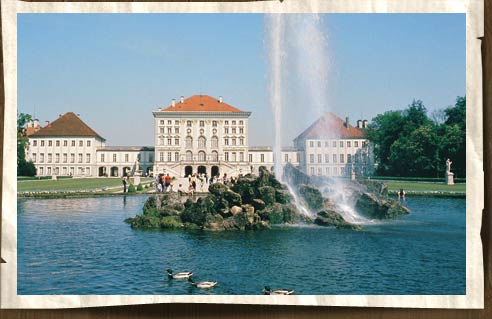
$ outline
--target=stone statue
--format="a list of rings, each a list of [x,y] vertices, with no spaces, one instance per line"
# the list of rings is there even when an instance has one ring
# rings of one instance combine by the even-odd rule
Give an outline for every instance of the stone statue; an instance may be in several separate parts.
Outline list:
[[[452,161],[450,161],[449,157],[446,161],[446,165],[447,169],[446,167],[446,172],[449,172],[447,173],[451,172],[451,167]]]
[[[135,163],[135,171],[139,171],[139,160],[137,159]]]

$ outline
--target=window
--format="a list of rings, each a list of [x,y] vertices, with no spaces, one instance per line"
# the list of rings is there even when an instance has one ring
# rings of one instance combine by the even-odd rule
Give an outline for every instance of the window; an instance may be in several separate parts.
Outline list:
[[[311,175],[314,175],[314,167],[311,167],[310,170]]]
[[[55,163],[59,163],[60,161],[60,155],[61,154],[57,153],[55,155]]]
[[[159,145],[164,145],[164,139],[163,138],[159,138]]]
[[[333,176],[337,176],[338,172],[338,171],[337,167],[334,167],[333,170]]]
[[[218,138],[217,136],[213,136],[211,139],[211,147],[214,148],[218,148]]]
[[[167,138],[167,145],[172,145],[172,138]]]
[[[322,163],[322,155],[320,154],[318,154],[317,158],[318,156],[318,163]]]
[[[175,138],[175,145],[179,145],[179,138]]]
[[[50,139],[48,142],[48,146],[52,146],[52,142]]]
[[[199,125],[200,127],[204,127],[205,126],[205,122],[202,120],[200,120]]]
[[[352,161],[352,155],[351,154],[347,154],[347,163],[351,163]]]
[[[105,160],[105,154],[101,154],[101,162],[104,162]]]
[[[236,121],[234,119],[232,122],[233,127],[235,124],[236,126]]]
[[[329,146],[329,142],[327,141],[325,141],[325,147],[328,148]]]
[[[230,153],[226,152],[224,154],[225,161],[229,161],[229,154]]]
[[[88,153],[86,155],[86,163],[90,163],[91,161],[91,156],[90,155],[92,154]]]
[[[172,125],[172,120],[168,120],[168,125]]]
[[[260,162],[264,163],[263,162],[265,161],[264,154],[261,154],[260,157]]]
[[[212,161],[218,161],[218,152],[216,151],[212,151]]]
[[[340,163],[344,163],[344,154],[340,154]]]
[[[52,155],[50,152],[48,155],[48,163],[51,163],[52,161]]]
[[[253,162],[253,155],[251,154],[249,154],[249,162]]]
[[[325,163],[329,163],[329,154],[325,154]]]
[[[175,127],[175,134],[179,134],[179,127]]]
[[[288,154],[284,154],[284,162],[287,163],[288,161]]]
[[[239,154],[239,161],[242,162],[244,161],[244,154],[245,153],[241,152]]]
[[[63,146],[66,147],[68,146],[68,141],[66,140],[63,141]]]
[[[243,125],[244,124],[243,120],[240,120],[239,123],[239,125]]]
[[[201,150],[198,154],[198,160],[202,162],[204,162],[206,159],[206,153],[202,151]]]
[[[354,141],[354,146],[357,147],[358,147],[358,141]]]
[[[175,125],[179,125],[179,120],[175,120]]]
[[[172,128],[170,127],[168,127],[167,132],[168,134],[172,134]]]
[[[342,167],[340,169],[340,175],[345,175],[345,169],[346,168]]]
[[[192,161],[193,159],[193,153],[191,151],[187,151],[186,154],[186,160],[188,161]]]
[[[160,125],[164,125],[165,123],[165,121],[164,120],[160,120]]]
[[[40,156],[40,163],[44,163],[44,153],[41,153]]]
[[[232,138],[232,145],[235,146],[236,144],[236,138],[234,138],[236,137]]]
[[[224,133],[227,134],[229,134],[229,130],[226,126],[224,129]]]
[[[244,139],[242,136],[240,139],[240,145],[244,145]]]
[[[117,160],[117,154],[113,154],[113,162],[116,162]]]
[[[191,136],[187,136],[186,139],[186,148],[192,148],[192,138]]]
[[[175,162],[179,162],[179,152],[175,152],[174,154],[174,158]]]
[[[57,148],[58,147],[60,146],[60,141],[58,140],[57,139],[55,143],[57,144],[55,144]]]
[[[362,141],[362,147],[366,147],[366,142],[364,141]]]
[[[33,142],[33,146],[37,146],[37,142],[35,139]]]
[[[213,127],[217,127],[217,121],[212,121],[212,125]]]
[[[39,170],[39,174],[37,175],[43,175],[44,171],[43,167],[40,167]]]
[[[83,140],[80,140],[79,143],[79,147],[82,147],[83,145]]]
[[[229,139],[228,138],[224,138],[224,145],[228,146],[229,144]]]
[[[74,140],[71,141],[71,146],[74,147],[75,147],[76,143],[76,141]]]
[[[332,147],[335,148],[336,148],[336,141],[333,141],[332,143]]]
[[[170,162],[171,162],[172,158],[172,154],[173,153],[169,152],[167,154],[167,161]]]
[[[205,137],[201,136],[198,139],[198,147],[201,148],[205,148],[206,146],[206,141]]]
[[[241,126],[241,128],[239,128],[239,132],[240,134],[244,134],[244,130]]]
[[[68,154],[66,153],[64,153],[63,156],[63,163],[67,163],[68,158]]]
[[[224,123],[225,125],[229,125],[229,121],[227,119]]]
[[[160,162],[163,162],[164,160],[164,152],[159,152],[159,158]]]
[[[330,168],[328,167],[326,167],[326,176],[330,176]]]
[[[129,160],[129,154],[125,154],[125,162],[128,162]]]
[[[161,127],[159,132],[161,133],[159,134],[164,134],[165,132],[165,128],[163,127]]]
[[[351,142],[349,141],[347,141],[347,147],[351,147]]]
[[[318,141],[317,143],[317,147],[321,147],[321,141]]]
[[[36,153],[34,153],[33,152],[32,157],[33,162],[36,162]]]
[[[336,154],[333,154],[333,163],[337,163],[337,158]]]
[[[192,121],[188,120],[187,123],[187,127],[192,127]]]
[[[79,153],[78,156],[78,163],[82,163],[83,159],[83,157],[81,153]]]
[[[340,141],[340,147],[343,147],[344,144],[343,141]]]
[[[310,154],[310,163],[314,163],[314,154]]]
[[[91,142],[89,139],[86,144],[88,148],[89,147],[91,146]]]
[[[42,148],[45,144],[45,142],[43,139],[40,143],[40,145]]]
[[[322,168],[320,167],[319,166],[317,171],[318,175],[322,175]]]
[[[67,167],[63,167],[62,170],[63,174],[62,172],[63,175],[67,175]]]
[[[309,143],[310,147],[314,147],[314,141],[310,141]]]
[[[86,176],[90,176],[90,167],[86,167]]]
[[[232,162],[236,162],[237,161],[236,156],[236,152],[232,152],[232,156],[231,160]]]
[[[75,163],[75,154],[73,153],[69,154],[71,155],[71,160],[70,161],[71,163]]]
[[[47,175],[51,175],[51,167],[47,167]]]
[[[232,129],[232,134],[236,134],[236,129],[234,126]]]

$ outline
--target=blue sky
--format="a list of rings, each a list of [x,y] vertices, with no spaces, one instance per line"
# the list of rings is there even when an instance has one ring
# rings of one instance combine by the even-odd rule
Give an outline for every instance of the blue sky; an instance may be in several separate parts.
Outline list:
[[[153,110],[170,104],[171,99],[200,93],[218,97],[223,96],[225,101],[243,110],[252,112],[250,120],[250,145],[273,145],[273,116],[269,106],[265,21],[262,14],[147,14],[132,15],[116,14],[18,14],[18,111],[33,114],[42,121],[56,119],[58,115],[70,111],[81,114],[82,119],[108,140],[108,145],[153,145]],[[370,119],[389,109],[403,109],[414,99],[422,99],[429,112],[452,105],[457,97],[465,94],[466,82],[465,14],[327,14],[322,16],[322,24],[328,43],[330,57],[329,82],[329,109],[341,117],[349,116],[353,125],[358,118]],[[289,139],[301,131],[314,118],[294,119],[293,130]]]

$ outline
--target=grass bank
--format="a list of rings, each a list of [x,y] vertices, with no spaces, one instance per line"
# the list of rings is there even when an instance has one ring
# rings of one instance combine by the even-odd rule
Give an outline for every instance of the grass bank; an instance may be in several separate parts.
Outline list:
[[[70,179],[48,180],[21,180],[17,182],[17,192],[54,192],[81,191],[79,192],[88,191],[93,191],[109,189],[114,192],[122,191],[122,182],[121,178],[74,178]],[[151,178],[141,178],[141,183],[148,183],[154,180]]]
[[[390,194],[396,194],[401,188],[405,191],[407,195],[437,196],[441,196],[464,197],[466,194],[466,184],[447,185],[443,183],[417,182],[413,181],[382,181],[388,185],[388,190]]]

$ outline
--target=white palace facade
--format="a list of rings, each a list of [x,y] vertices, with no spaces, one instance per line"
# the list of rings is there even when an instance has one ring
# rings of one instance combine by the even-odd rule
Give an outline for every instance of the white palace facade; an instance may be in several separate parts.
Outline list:
[[[59,116],[56,120],[41,127],[37,119],[29,123],[27,129],[29,140],[27,158],[34,162],[38,176],[109,177],[120,177],[127,174],[133,175],[137,169],[145,176],[160,173],[168,173],[172,176],[181,177],[196,173],[235,176],[258,172],[260,165],[272,170],[274,163],[274,156],[271,146],[249,146],[248,123],[251,112],[243,111],[224,102],[221,96],[217,99],[206,95],[195,95],[188,98],[173,99],[169,106],[160,108],[153,112],[155,142],[153,146],[107,146],[104,138],[82,121],[79,115],[69,112]],[[282,164],[290,163],[310,175],[347,176],[353,171],[360,175],[371,174],[372,157],[364,132],[367,122],[358,121],[357,127],[353,127],[331,113],[327,113],[294,140],[294,147],[282,149]]]

